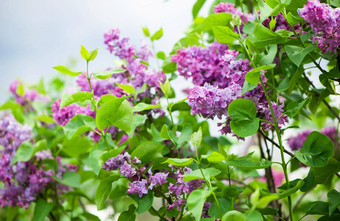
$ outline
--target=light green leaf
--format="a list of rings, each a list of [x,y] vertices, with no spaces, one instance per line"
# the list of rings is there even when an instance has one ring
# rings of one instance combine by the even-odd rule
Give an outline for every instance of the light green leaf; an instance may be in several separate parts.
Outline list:
[[[254,85],[257,85],[259,83],[260,75],[260,71],[264,70],[268,70],[274,68],[275,66],[275,64],[271,64],[267,65],[264,65],[253,69],[248,72],[245,77],[246,81]]]
[[[214,35],[214,36],[219,43],[224,44],[229,44],[227,45],[233,44],[233,42],[239,38],[239,35],[237,34],[232,30],[229,27],[225,26],[216,26],[212,27]]]
[[[202,131],[201,126],[198,131],[193,133],[190,139],[191,142],[194,147],[197,147],[201,144],[202,140]]]
[[[183,181],[185,181],[185,182],[197,179],[205,179],[203,178],[205,177],[208,181],[209,179],[210,181],[211,177],[214,177],[220,174],[221,172],[221,171],[215,168],[205,168],[207,169],[202,169],[204,176],[204,177],[203,177],[202,173],[200,169],[195,170],[189,173],[184,175],[183,177]]]
[[[212,29],[213,26],[229,26],[233,16],[229,13],[220,13],[216,14],[212,14],[207,17],[197,29],[196,31],[207,31],[211,29]]]
[[[138,213],[136,214],[141,214],[149,210],[150,209],[152,205],[154,200],[154,196],[152,191],[150,191],[146,194],[145,194],[141,197],[140,198],[138,194],[132,194],[130,195],[133,200],[135,200],[138,206],[136,212]]]
[[[89,61],[91,61],[95,59],[98,53],[98,49],[99,48],[95,49],[94,50],[90,52],[90,54],[88,58]]]
[[[158,40],[163,36],[163,29],[161,28],[153,34],[150,39],[151,41]]]
[[[58,182],[71,187],[78,188],[80,187],[80,175],[77,173],[73,171],[67,171],[63,174],[63,178],[61,179],[57,178],[59,177],[54,176],[54,179]]]
[[[208,156],[207,160],[212,163],[218,163],[223,161],[224,159],[225,161],[225,157],[221,154],[215,151],[214,151]]]
[[[25,162],[31,159],[33,155],[34,151],[34,146],[31,142],[27,141],[24,141],[17,150],[10,164],[12,165],[18,162],[18,161]]]
[[[246,216],[242,213],[238,211],[235,210],[227,212],[222,218],[222,221],[247,221],[247,220]]]
[[[91,130],[94,131],[96,128],[96,123],[95,119],[87,115],[83,114],[77,114],[79,115],[75,115],[63,128],[64,132],[67,138],[70,139],[74,136],[79,136],[84,133]]]
[[[317,48],[317,46],[313,45],[309,46],[306,48],[304,48],[299,46],[291,45],[286,45],[285,47],[284,45],[284,50],[285,50],[290,60],[298,67],[299,67],[301,63],[307,54],[309,53]]]
[[[229,166],[232,166],[240,168],[253,169],[261,169],[269,167],[273,164],[272,163],[271,161],[267,161],[265,160],[257,162],[253,161],[240,159],[241,160],[236,160],[228,161],[225,163]]]
[[[125,70],[123,69],[116,69],[107,71],[103,72],[95,73],[91,74],[96,78],[101,79],[106,79],[110,77],[114,74],[117,74],[125,72]]]
[[[90,55],[88,51],[85,47],[81,45],[81,48],[80,53],[83,59],[87,61],[88,61]]]
[[[99,184],[96,191],[95,200],[97,207],[98,210],[102,210],[104,208],[104,204],[107,198],[111,192],[112,188],[112,183],[120,178],[120,175],[114,174],[116,175],[109,176],[103,179]]]
[[[70,76],[77,76],[84,73],[80,72],[75,72],[71,71],[67,68],[64,66],[58,65],[60,66],[56,66],[52,68],[60,72],[61,73],[66,74]]]
[[[194,19],[196,18],[199,12],[203,6],[206,1],[207,0],[197,0],[192,9],[192,15]]]
[[[149,162],[156,158],[162,157],[161,152],[163,148],[163,145],[160,144],[155,142],[149,141],[145,141],[139,145],[132,151],[131,156],[134,157],[136,156],[139,159],[143,162]]]
[[[146,37],[150,37],[150,33],[148,28],[145,26],[146,27],[142,27],[143,32],[145,36]]]
[[[134,91],[135,90],[133,86],[129,85],[121,84],[117,83],[118,86],[124,91],[129,94],[132,94]]]
[[[156,109],[160,109],[161,107],[161,105],[159,104],[155,104],[157,105],[142,103],[138,103],[137,105],[133,107],[133,111],[136,112],[141,112],[147,110]]]
[[[60,109],[73,103],[79,102],[83,102],[87,100],[90,100],[92,95],[90,92],[86,91],[82,91],[75,93],[71,95],[72,94],[65,93],[62,98],[61,101],[60,105]]]
[[[216,188],[214,188],[209,190],[197,189],[190,193],[190,194],[187,199],[187,203],[188,209],[195,218],[196,221],[199,221],[201,217],[202,212],[204,203],[205,201],[208,197]]]
[[[162,163],[166,163],[176,166],[186,166],[190,165],[193,161],[193,158],[186,158],[182,159],[174,158],[168,158],[167,160]]]

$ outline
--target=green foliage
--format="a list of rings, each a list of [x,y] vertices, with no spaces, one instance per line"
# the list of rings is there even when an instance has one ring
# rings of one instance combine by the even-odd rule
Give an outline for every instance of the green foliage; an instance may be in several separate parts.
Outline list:
[[[228,112],[229,116],[233,119],[230,124],[232,131],[237,135],[241,137],[246,137],[252,135],[256,133],[259,127],[259,118],[256,117],[256,109],[255,104],[251,101],[247,99],[237,99],[230,103],[230,104],[228,108]]]

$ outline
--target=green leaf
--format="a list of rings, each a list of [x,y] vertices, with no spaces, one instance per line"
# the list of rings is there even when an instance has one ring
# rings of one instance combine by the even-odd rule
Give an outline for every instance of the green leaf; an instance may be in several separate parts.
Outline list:
[[[218,163],[223,161],[224,159],[225,161],[225,157],[221,154],[215,151],[214,151],[208,156],[207,160],[212,163]]]
[[[131,157],[135,157],[135,156],[143,162],[149,162],[153,159],[161,157],[161,152],[163,148],[163,145],[155,142],[149,141],[145,141],[139,145],[132,151],[131,156]]]
[[[190,124],[184,124],[183,128],[182,129],[181,134],[177,142],[179,148],[181,146],[186,142],[189,142],[190,139],[192,134],[192,125]]]
[[[279,34],[275,33],[269,29],[260,24],[259,24],[255,26],[254,30],[254,34],[247,37],[248,38],[253,42],[255,47],[258,48],[263,48],[268,45],[273,44],[278,44],[282,43],[287,40],[286,39],[281,37]]]
[[[330,0],[330,5],[337,7],[340,7],[340,0]]]
[[[309,102],[309,98],[304,99],[303,101],[299,102],[294,101],[290,102],[287,106],[287,115],[291,118],[292,118],[298,114],[303,107],[307,102],[308,100]]]
[[[153,204],[154,196],[152,191],[148,191],[148,194],[145,194],[141,197],[140,198],[138,194],[132,194],[130,195],[132,199],[136,201],[138,205],[137,210],[136,209],[137,214],[141,214],[147,211],[151,208],[152,204]]]
[[[47,203],[44,199],[40,198],[39,198],[36,203],[33,215],[33,221],[44,221],[46,216],[51,212],[55,204],[56,203]]]
[[[142,28],[143,32],[145,36],[146,37],[150,37],[150,33],[148,28],[146,26]]]
[[[101,167],[99,160],[102,155],[105,152],[102,150],[97,148],[93,148],[90,153],[89,156],[89,160],[90,166],[94,173],[97,175],[99,174]]]
[[[230,211],[223,215],[225,216],[222,217],[222,221],[247,221],[247,220],[246,216],[242,213],[238,211],[234,210],[232,211]]]
[[[301,149],[302,150],[296,151],[295,155],[299,161],[311,167],[322,167],[327,165],[328,160],[332,155],[333,157],[334,149],[334,144],[331,139],[327,136],[319,132],[314,131],[308,135]]]
[[[198,131],[193,133],[190,139],[191,142],[194,147],[197,147],[201,144],[202,140],[202,131],[201,126]]]
[[[164,52],[162,51],[158,51],[160,52],[157,52],[156,56],[158,59],[165,60],[166,58],[166,56]]]
[[[334,189],[330,191],[329,191],[327,195],[327,196],[329,203],[329,216],[331,216],[331,215],[340,205],[340,193],[338,192]]]
[[[262,161],[256,162],[248,160],[244,160],[243,159],[239,160],[236,160],[228,161],[225,163],[229,166],[232,166],[240,168],[253,169],[261,169],[270,167],[273,164],[271,163],[273,162],[264,160]]]
[[[132,94],[134,91],[135,90],[133,86],[129,85],[116,83],[122,90],[129,94]]]
[[[133,111],[136,112],[141,112],[147,110],[158,109],[162,108],[160,104],[155,104],[157,105],[142,103],[138,103],[137,105],[133,107]]]
[[[247,92],[252,90],[258,86],[256,83],[256,85],[252,84],[247,81],[244,81],[244,84],[242,90],[242,95],[243,95]]]
[[[10,164],[12,165],[18,162],[18,161],[25,162],[31,159],[33,155],[34,151],[34,146],[31,142],[27,141],[26,141],[24,142],[23,142],[15,153],[15,154]]]
[[[25,92],[24,86],[22,82],[20,82],[17,87],[16,92],[19,96],[23,96]]]
[[[163,35],[163,29],[161,28],[153,34],[150,39],[152,41],[160,39]]]
[[[71,95],[67,93],[63,95],[60,105],[60,109],[73,103],[79,102],[83,102],[87,100],[90,100],[92,95],[90,92],[85,91],[81,91]]]
[[[328,182],[331,180],[335,173],[340,172],[340,162],[339,162],[333,158],[330,158],[328,162],[327,166],[323,167],[313,167],[309,170],[313,172],[314,178],[314,183],[317,184],[323,184]]]
[[[115,126],[125,131],[129,132],[131,129],[133,123],[132,118],[133,120],[133,113],[132,108],[129,102],[125,100],[127,98],[125,97],[117,98],[111,97],[111,99],[105,103],[100,106],[97,112],[96,121],[97,129],[102,130],[110,126]]]
[[[125,72],[125,70],[123,69],[116,69],[107,71],[103,72],[95,73],[91,74],[96,78],[101,79],[106,79],[110,77],[114,74],[117,74]]]
[[[78,188],[80,187],[80,175],[77,173],[73,171],[67,171],[63,174],[63,178],[60,180],[58,177],[54,176],[54,179],[60,183],[71,187]]]
[[[193,161],[193,158],[186,158],[182,159],[176,158],[168,158],[167,160],[162,163],[166,163],[176,166],[186,166],[190,165]]]
[[[112,183],[120,178],[120,175],[112,175],[114,176],[110,176],[103,179],[99,184],[96,191],[95,200],[97,207],[98,210],[102,210],[104,208],[104,204],[107,198],[111,192],[112,188]]]
[[[201,217],[202,212],[204,203],[207,198],[216,188],[214,188],[209,190],[197,189],[190,193],[190,194],[187,199],[187,203],[188,209],[195,218],[196,221],[199,221]]]
[[[70,76],[77,76],[84,73],[80,72],[75,72],[71,71],[67,68],[64,66],[58,65],[60,66],[56,66],[52,68],[54,69],[61,73],[66,74]]]
[[[221,198],[218,198],[218,201],[222,214],[224,214],[229,211],[233,210],[233,204],[230,198],[226,198],[225,197]],[[213,201],[208,211],[208,214],[212,217],[218,218],[221,219],[221,218],[217,205],[216,201]]]
[[[83,114],[76,114],[63,128],[64,132],[67,138],[70,139],[74,136],[79,136],[82,134],[91,130],[94,131],[96,128],[96,123],[95,119],[87,115]]]
[[[160,83],[160,87],[164,95],[168,98],[169,94],[170,96],[171,91],[170,82],[169,84],[169,79],[167,78],[165,82],[164,81],[164,85],[161,81]]]
[[[220,174],[221,172],[221,171],[215,168],[205,168],[207,169],[202,169],[202,172],[201,171],[200,169],[195,170],[189,173],[184,175],[183,177],[183,181],[185,181],[185,182],[197,179],[204,179],[205,176],[205,178],[210,181],[211,177],[214,177]],[[203,172],[204,176],[204,177],[203,177],[202,173]]]
[[[129,207],[128,211],[125,211],[121,213],[118,219],[118,221],[135,221],[136,217],[136,216],[135,212],[136,208],[132,203]]]
[[[98,53],[98,49],[99,48],[95,49],[94,50],[90,52],[90,54],[88,58],[89,61],[91,61],[95,59]]]
[[[205,4],[206,0],[197,0],[192,9],[192,15],[194,19],[196,18],[199,12],[203,6]]]
[[[212,27],[214,35],[217,41],[222,44],[233,44],[233,42],[239,38],[239,35],[237,34],[232,30],[229,27],[225,26],[215,26],[213,27]]]
[[[81,48],[80,53],[83,59],[87,61],[88,61],[88,60],[90,56],[89,52],[88,51],[85,47],[81,45]]]
[[[273,44],[271,45],[269,45],[269,49],[267,55],[263,56],[259,62],[260,65],[270,64],[273,63],[275,57],[277,53],[277,45]]]
[[[14,117],[18,122],[22,124],[24,121],[24,111],[22,106],[14,101],[9,101],[5,103],[0,107],[0,110],[5,110],[10,109]]]
[[[72,138],[70,139],[65,139],[63,143],[62,144],[62,151],[68,155],[72,157],[77,157],[80,155],[85,153],[91,148],[92,142],[87,136],[72,136]]]
[[[245,77],[246,81],[254,85],[257,85],[259,83],[260,75],[260,71],[264,70],[268,70],[274,68],[275,66],[275,64],[271,64],[267,65],[264,65],[253,69],[248,72]]]
[[[307,54],[309,53],[317,48],[317,46],[313,45],[309,46],[306,48],[304,48],[299,46],[291,45],[286,45],[285,47],[284,45],[284,50],[285,50],[290,60],[298,67],[299,67],[301,63]]]
[[[328,215],[329,213],[329,204],[327,202],[319,201],[314,201],[309,204],[307,209],[306,214],[313,214]]]
[[[230,25],[230,23],[232,19],[232,14],[228,13],[219,13],[217,14],[212,14],[207,17],[197,29],[196,31],[207,31],[211,29],[212,29],[213,26],[225,26]]]
[[[241,137],[246,137],[254,134],[258,131],[259,125],[259,118],[256,117],[256,109],[255,104],[251,101],[247,99],[237,99],[233,101],[229,105],[228,109],[228,113],[232,120],[230,124],[232,131],[237,135]]]
[[[247,211],[245,214],[246,216],[246,220],[249,221],[263,221],[263,217],[262,217],[261,213],[256,210],[249,210],[251,211]]]
[[[53,118],[45,114],[41,114],[43,115],[36,116],[35,119],[42,122],[49,124],[51,124],[55,122]]]

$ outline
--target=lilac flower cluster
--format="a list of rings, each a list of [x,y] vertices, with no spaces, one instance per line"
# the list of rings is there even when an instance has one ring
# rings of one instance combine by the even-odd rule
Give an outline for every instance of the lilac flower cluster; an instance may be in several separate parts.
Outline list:
[[[119,75],[114,75],[113,78],[115,78],[117,83],[133,85],[138,91],[145,83],[151,88],[155,88],[156,92],[160,92],[160,86],[159,82],[164,82],[166,78],[163,72],[151,71],[146,63],[153,55],[153,54],[147,45],[145,45],[138,49],[131,45],[128,38],[124,38],[120,37],[120,33],[118,29],[113,29],[104,34],[105,43],[107,46],[108,50],[116,56],[127,61],[127,64],[120,67],[127,71]],[[151,95],[150,89],[147,89],[142,97],[142,98],[147,97]]]
[[[321,3],[317,0],[309,0],[305,6],[301,9],[297,9],[300,16],[310,23],[311,28],[314,33],[313,42],[318,41],[318,47],[324,52],[332,52],[336,54],[340,44],[340,8],[336,8],[334,9],[327,4]]]
[[[128,193],[131,194],[137,193],[141,198],[143,194],[147,194],[148,190],[152,190],[155,186],[160,185],[167,183],[167,179],[168,173],[159,172],[154,174],[151,171],[151,167],[147,174],[145,166],[141,166],[141,161],[135,157],[132,160],[130,155],[126,152],[123,154],[119,154],[118,156],[108,159],[104,164],[102,168],[109,171],[111,170],[115,170],[119,169],[119,173],[128,178],[132,181],[129,185],[128,189]]]
[[[24,126],[15,121],[14,116],[7,116],[0,121],[0,144],[5,148],[0,150],[0,180],[3,184],[3,188],[0,188],[0,207],[9,206],[13,207],[18,206],[28,208],[31,202],[35,200],[37,195],[53,180],[52,175],[53,171],[45,171],[43,167],[39,169],[37,166],[30,161],[26,162],[18,162],[10,166],[10,164],[18,147],[25,141],[31,139],[32,131]]]
[[[184,175],[193,171],[190,168],[186,167],[182,168],[178,168],[178,170],[173,174],[173,178],[177,180],[176,183],[170,183],[169,186],[169,193],[168,191],[169,196],[173,199],[173,203],[167,205],[167,208],[171,210],[172,210],[175,206],[179,212],[181,210],[181,206],[185,204],[186,202],[183,198],[183,194],[189,194],[193,191],[201,187],[202,187],[202,185],[205,181],[201,179],[198,179],[186,182],[182,180]]]
[[[39,100],[43,101],[47,101],[50,99],[46,96],[41,95],[36,91],[38,90],[25,88],[24,87],[20,81],[16,80],[10,84],[9,91],[11,92],[15,99],[17,103],[21,105],[25,110],[26,111],[32,111],[33,109],[32,105],[30,104],[34,101]],[[23,91],[23,94],[18,94],[19,86],[22,87]]]
[[[230,103],[237,98],[247,98],[251,100],[256,104],[259,116],[268,121],[273,122],[269,106],[264,93],[260,84],[254,89],[242,95],[242,90],[246,73],[253,69],[247,59],[237,59],[238,52],[233,50],[228,50],[228,46],[216,42],[205,48],[198,46],[189,47],[179,50],[177,54],[172,56],[172,61],[177,63],[177,67],[180,74],[187,78],[192,77],[193,82],[196,86],[189,90],[188,100],[188,104],[192,107],[191,114],[201,114],[203,117],[212,119],[216,116],[220,119],[226,116],[226,122],[221,131],[223,134],[232,133],[229,125],[230,121],[227,110]],[[283,126],[288,120],[286,115],[282,115],[283,112],[282,105],[272,104],[276,120],[280,117],[279,126]],[[272,125],[266,122],[261,122],[263,129],[268,130],[273,128]],[[262,79],[265,83],[266,78],[262,75]]]
[[[251,14],[247,14],[237,9],[236,9],[234,4],[225,2],[226,3],[222,2],[215,6],[214,7],[214,13],[231,13],[231,14],[240,16],[241,19],[243,23],[248,23],[246,22],[251,21],[255,19],[255,16]]]
[[[298,134],[298,135],[290,137],[287,142],[288,142],[289,147],[294,151],[301,149],[307,137],[312,131],[313,130],[305,130]],[[335,127],[326,127],[328,128],[323,128],[320,132],[325,135],[329,137],[334,143],[337,142],[339,142],[334,146],[340,147],[340,135],[337,131]]]
[[[60,108],[61,99],[57,99],[51,106],[52,115],[55,121],[57,121],[61,126],[65,126],[74,116],[81,113],[86,114],[92,116],[94,116],[94,111],[91,111],[90,107],[89,105],[85,107],[74,104],[69,105],[62,108]]]

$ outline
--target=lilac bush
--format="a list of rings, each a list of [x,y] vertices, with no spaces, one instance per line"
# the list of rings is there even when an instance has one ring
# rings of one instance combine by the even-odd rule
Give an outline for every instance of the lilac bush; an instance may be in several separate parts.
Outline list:
[[[142,28],[147,42],[136,47],[115,28],[104,33],[104,46],[108,51],[88,50],[82,45],[79,53],[87,69],[76,71],[61,65],[53,67],[56,71],[74,78],[70,87],[57,77],[49,83],[42,81],[36,85],[28,85],[17,79],[8,87],[12,97],[0,107],[0,220],[100,220],[92,206],[105,211],[119,220],[140,220],[140,214],[148,213],[147,220],[259,220],[330,220],[340,220],[339,193],[335,188],[339,183],[340,161],[339,111],[337,101],[339,81],[339,4],[335,1],[282,1],[254,1],[214,2],[206,17],[200,10],[208,1],[197,1],[192,11],[194,21],[183,38],[176,43],[170,53],[158,51],[155,44],[164,34],[162,28],[153,33],[146,27]],[[109,54],[115,61],[113,66],[92,71],[92,66],[99,52]],[[185,89],[186,99],[176,97],[178,83],[194,85]]]

